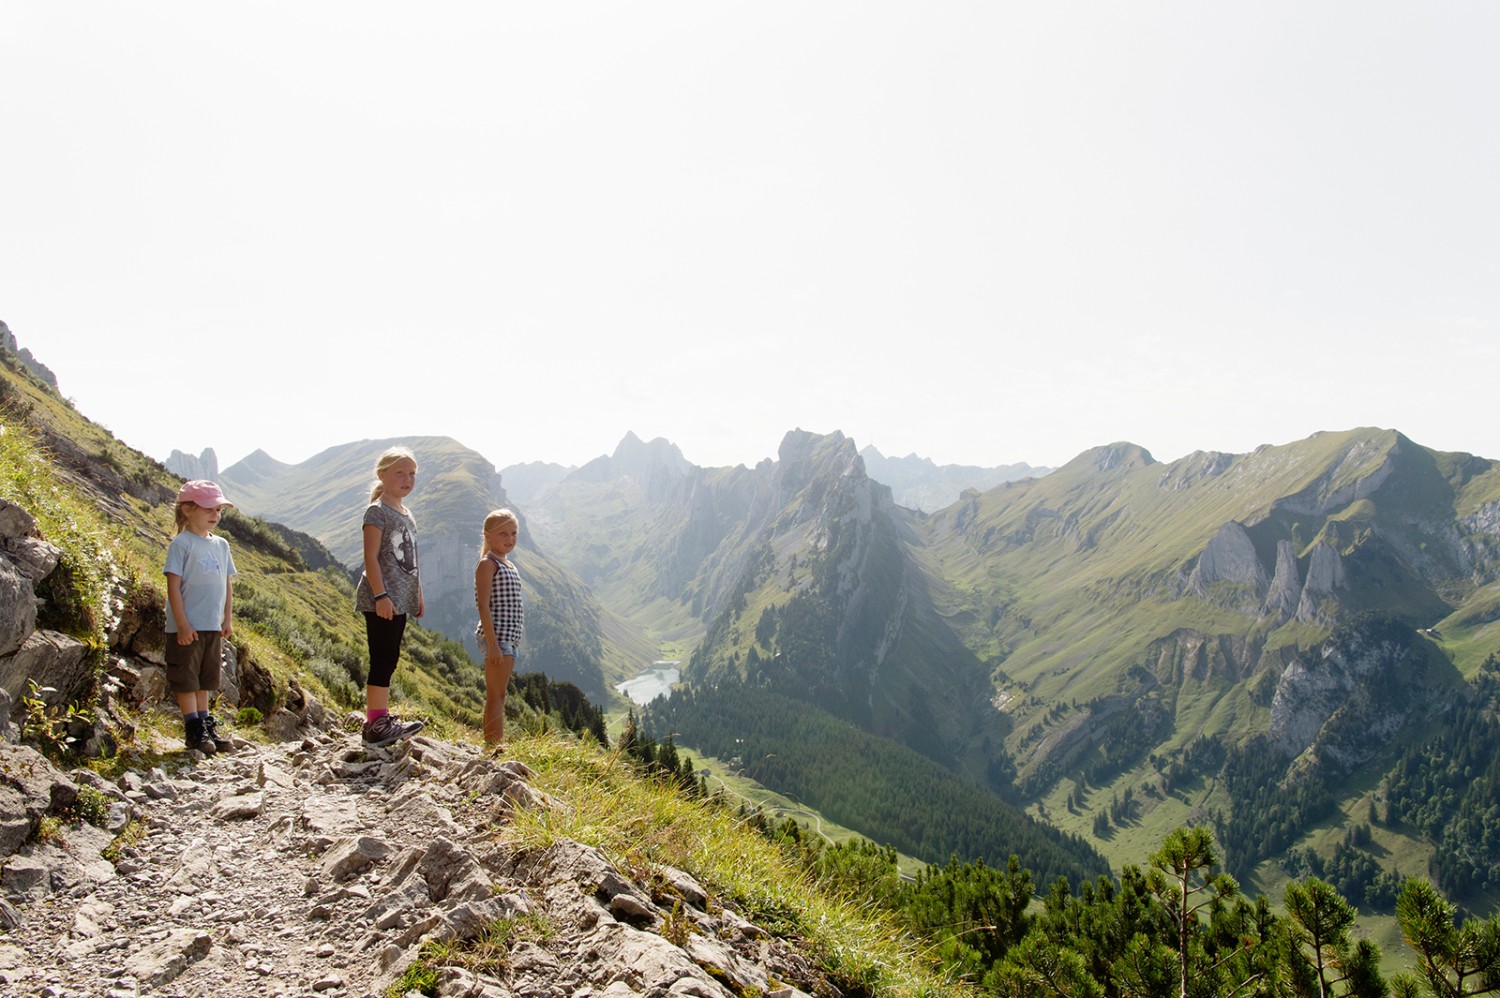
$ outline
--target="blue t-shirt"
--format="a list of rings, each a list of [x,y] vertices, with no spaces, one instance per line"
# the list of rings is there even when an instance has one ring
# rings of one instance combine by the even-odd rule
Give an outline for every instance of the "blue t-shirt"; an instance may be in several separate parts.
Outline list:
[[[165,574],[179,576],[184,610],[190,627],[196,631],[221,631],[224,623],[223,616],[228,590],[228,580],[237,574],[227,539],[212,535],[203,538],[187,529],[174,536],[169,546],[166,558]],[[173,635],[178,631],[176,619],[169,606],[166,615],[166,632]]]

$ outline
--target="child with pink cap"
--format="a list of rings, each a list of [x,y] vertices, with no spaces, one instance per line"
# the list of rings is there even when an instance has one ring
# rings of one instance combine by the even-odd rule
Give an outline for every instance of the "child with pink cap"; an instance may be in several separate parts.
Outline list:
[[[166,621],[167,642],[165,652],[167,681],[183,714],[186,747],[208,754],[231,748],[231,743],[219,734],[216,721],[209,709],[210,695],[220,687],[223,639],[232,636],[232,579],[237,574],[227,540],[211,533],[225,509],[232,507],[216,483],[204,480],[186,481],[176,497],[176,522],[178,533],[168,547],[165,566],[169,609]]]

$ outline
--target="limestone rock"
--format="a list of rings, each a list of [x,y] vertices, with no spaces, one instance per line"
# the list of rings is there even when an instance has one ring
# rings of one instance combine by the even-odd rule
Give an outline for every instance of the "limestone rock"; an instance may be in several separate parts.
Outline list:
[[[171,929],[167,934],[131,957],[125,964],[125,972],[153,987],[159,987],[177,979],[191,963],[202,959],[212,947],[212,937],[206,932],[190,929]]]
[[[21,572],[9,558],[0,553],[0,662],[17,652],[36,628],[36,600],[31,579]]]
[[[1248,533],[1240,523],[1231,521],[1222,525],[1201,553],[1188,581],[1189,590],[1230,608],[1253,612],[1259,609],[1267,586],[1267,580]]]
[[[1282,623],[1295,615],[1300,602],[1302,587],[1295,556],[1290,540],[1283,539],[1278,542],[1276,563],[1272,579],[1267,592],[1263,613]]]
[[[6,690],[15,701],[32,691],[31,682],[35,681],[37,694],[50,706],[63,708],[69,701],[69,697],[91,678],[92,668],[88,660],[88,646],[69,635],[43,630],[31,632],[20,647],[11,654],[0,656],[0,687]]]
[[[0,858],[9,856],[31,837],[44,815],[60,813],[71,808],[78,796],[78,787],[39,753],[28,746],[5,742],[0,744]]]

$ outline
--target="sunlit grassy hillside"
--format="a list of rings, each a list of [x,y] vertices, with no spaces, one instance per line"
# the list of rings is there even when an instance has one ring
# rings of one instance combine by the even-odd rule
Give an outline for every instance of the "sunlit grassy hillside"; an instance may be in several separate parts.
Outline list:
[[[501,833],[517,846],[542,845],[566,837],[601,848],[625,871],[663,862],[687,871],[773,931],[795,939],[832,983],[847,993],[905,996],[969,993],[939,971],[921,943],[878,908],[812,880],[806,870],[727,805],[685,795],[669,782],[643,776],[616,751],[558,730],[556,720],[523,711],[511,732],[510,754],[536,769],[538,787],[559,801],[555,808],[519,812],[515,824]],[[160,562],[173,529],[171,500],[179,483],[163,469],[89,422],[48,389],[0,358],[0,496],[33,512],[42,535],[64,554],[42,625],[67,631],[94,645],[102,669],[108,639],[122,612],[139,620],[160,619],[164,609]],[[220,529],[231,540],[238,570],[234,643],[243,663],[271,678],[266,709],[285,701],[294,685],[334,707],[351,708],[362,702],[363,638],[348,580],[338,568],[311,569],[282,529],[231,511]],[[482,676],[460,647],[418,627],[410,629],[393,695],[407,713],[425,718],[438,736],[476,740]]]

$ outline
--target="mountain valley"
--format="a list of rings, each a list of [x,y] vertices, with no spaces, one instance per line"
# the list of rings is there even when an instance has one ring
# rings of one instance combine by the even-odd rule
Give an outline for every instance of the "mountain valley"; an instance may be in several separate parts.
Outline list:
[[[1129,862],[1170,824],[1211,817],[1237,877],[1274,884],[1290,851],[1313,850],[1348,810],[1383,804],[1382,777],[1402,749],[1441,729],[1444,714],[1473,697],[1471,682],[1500,647],[1500,470],[1483,457],[1433,452],[1391,430],[1351,429],[1241,455],[1199,453],[1164,465],[1126,442],[1096,448],[1048,474],[972,489],[930,514],[898,504],[842,433],[788,432],[776,459],[751,468],[696,468],[670,442],[626,437],[614,453],[575,469],[530,469],[536,491],[524,505],[521,563],[538,620],[524,663],[601,697],[660,656],[684,661],[683,688],[694,696],[640,708],[644,726],[693,747],[732,714],[724,691],[756,689],[791,699],[813,715],[914,752],[982,798],[991,797],[1093,844],[1114,862]],[[451,440],[408,440],[423,463],[423,483],[412,503],[423,523],[424,563],[444,579],[431,624],[460,639],[473,619],[465,569],[484,510],[510,501],[494,466]],[[292,470],[258,457],[224,470],[223,481],[256,512],[314,534],[343,559],[355,557],[351,532],[373,456],[388,440],[333,449]],[[1405,861],[1432,862],[1435,844],[1414,829],[1382,829]],[[842,799],[833,783],[797,778],[799,798],[818,808]],[[1251,803],[1258,779],[1289,799],[1308,786],[1301,804]],[[858,829],[869,816],[846,803],[827,808],[832,819]],[[1484,908],[1499,885],[1486,878],[1469,899]],[[772,741],[760,754],[795,757],[797,746]],[[880,751],[866,748],[871,774],[893,765]],[[1250,779],[1247,759],[1274,760]],[[923,806],[914,788],[907,811]]]
[[[1205,822],[1224,846],[1227,870],[1262,891],[1314,870],[1327,873],[1353,899],[1387,911],[1400,877],[1430,876],[1472,911],[1495,910],[1500,878],[1485,815],[1498,816],[1494,680],[1500,636],[1500,471],[1486,458],[1431,450],[1392,430],[1357,428],[1236,454],[1200,453],[1163,464],[1132,443],[1103,445],[1043,474],[961,489],[952,503],[929,511],[904,504],[866,469],[879,455],[838,433],[788,432],[774,460],[730,468],[694,467],[671,442],[626,436],[614,453],[577,468],[537,464],[503,469],[449,437],[364,441],[332,447],[296,466],[259,452],[217,474],[243,513],[231,534],[297,550],[307,567],[358,565],[358,523],[376,454],[394,442],[415,449],[422,469],[412,504],[420,524],[429,609],[425,627],[472,650],[472,571],[481,517],[493,506],[514,505],[522,519],[518,561],[530,602],[522,668],[571,684],[620,715],[632,706],[614,688],[663,657],[683,663],[676,694],[635,710],[646,735],[674,740],[928,863],[971,854],[997,865],[1024,840],[1028,868],[1078,880],[1140,859],[1174,827]],[[974,827],[948,821],[919,831],[913,815],[989,815]],[[271,625],[275,604],[250,598],[244,611]],[[121,496],[142,488],[139,468],[120,472]],[[181,465],[184,471],[211,468],[211,452]]]

